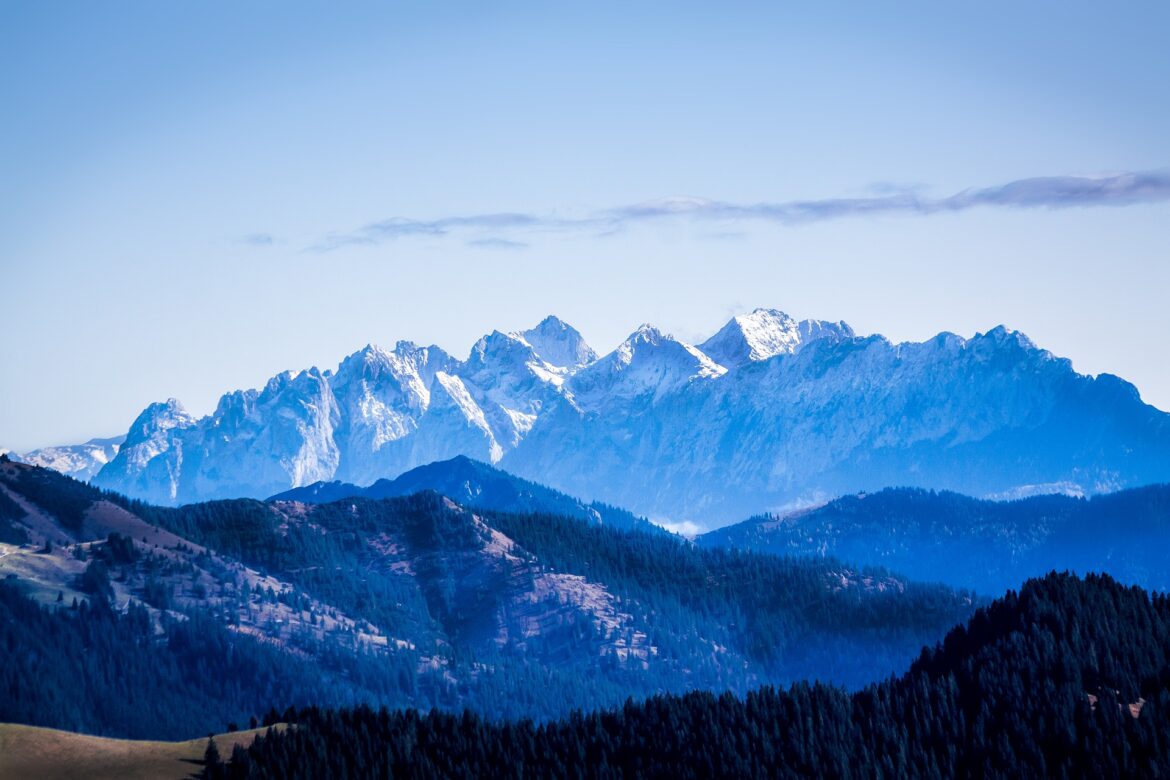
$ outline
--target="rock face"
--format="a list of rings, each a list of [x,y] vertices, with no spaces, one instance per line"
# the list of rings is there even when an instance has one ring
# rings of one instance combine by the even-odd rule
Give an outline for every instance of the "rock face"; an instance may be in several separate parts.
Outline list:
[[[241,496],[263,497],[324,479],[367,484],[423,464],[465,455],[579,497],[616,504],[652,518],[715,527],[757,513],[822,501],[837,495],[895,485],[948,489],[978,496],[1035,492],[1048,484],[1088,494],[1170,479],[1170,416],[1142,402],[1134,386],[1110,375],[1085,377],[1020,333],[999,327],[969,339],[945,332],[926,342],[894,344],[880,336],[858,337],[847,324],[796,320],[771,309],[737,316],[703,344],[690,346],[648,325],[638,329],[614,351],[599,358],[574,329],[552,316],[527,332],[487,334],[462,362],[439,349],[400,341],[392,351],[369,346],[345,359],[335,373],[312,370],[278,376],[261,391],[231,392],[208,418],[192,419],[175,400],[151,406],[136,420],[116,457],[95,476],[95,484],[165,504]]]

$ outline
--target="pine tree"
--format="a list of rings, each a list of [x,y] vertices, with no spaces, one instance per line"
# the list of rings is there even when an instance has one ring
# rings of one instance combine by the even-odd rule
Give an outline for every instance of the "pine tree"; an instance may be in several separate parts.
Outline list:
[[[221,763],[220,755],[213,737],[209,734],[208,739],[208,743],[205,751],[203,760],[205,767],[214,767]]]

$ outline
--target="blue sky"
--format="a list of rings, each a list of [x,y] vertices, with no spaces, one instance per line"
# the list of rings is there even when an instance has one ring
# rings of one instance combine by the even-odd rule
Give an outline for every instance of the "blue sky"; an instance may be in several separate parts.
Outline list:
[[[946,329],[968,336],[1005,322],[1090,373],[1109,371],[1133,381],[1148,402],[1170,410],[1170,305],[1170,5],[1060,3],[586,4],[1,3],[0,12],[0,307],[9,326],[0,344],[0,445],[21,449],[122,432],[145,403],[175,395],[195,413],[209,412],[221,391],[257,385],[281,369],[334,365],[366,342],[431,341],[461,355],[489,329],[524,329],[551,312],[575,324],[598,350],[608,351],[644,320],[697,341],[738,311],[769,305],[798,316],[846,320],[859,331],[918,341]]]

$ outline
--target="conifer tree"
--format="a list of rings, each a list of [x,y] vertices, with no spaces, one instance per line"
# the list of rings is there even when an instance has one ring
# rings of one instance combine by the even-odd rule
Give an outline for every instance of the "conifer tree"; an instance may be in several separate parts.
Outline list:
[[[221,762],[221,758],[213,736],[209,735],[207,746],[205,750],[203,761],[206,767],[215,767]]]

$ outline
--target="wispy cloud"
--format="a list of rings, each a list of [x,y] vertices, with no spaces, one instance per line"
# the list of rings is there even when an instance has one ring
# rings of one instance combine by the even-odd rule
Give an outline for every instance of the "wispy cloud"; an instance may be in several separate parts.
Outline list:
[[[260,247],[273,245],[277,239],[270,233],[256,232],[258,233],[250,233],[239,237],[238,242],[246,245]]]
[[[795,225],[851,217],[894,214],[927,215],[958,212],[980,207],[1014,209],[1052,209],[1132,205],[1170,200],[1170,171],[1127,172],[1102,176],[1056,176],[1021,179],[990,187],[966,189],[944,197],[929,197],[919,188],[883,187],[870,196],[752,203],[747,204],[690,197],[672,197],[616,207],[578,217],[547,216],[534,213],[512,212],[449,216],[428,220],[395,217],[372,223],[352,231],[330,233],[312,248],[322,252],[350,245],[370,245],[407,237],[427,236],[436,237],[490,230],[492,237],[469,239],[469,245],[492,248],[523,248],[524,242],[503,238],[499,234],[545,231],[589,232],[595,235],[609,235],[632,225],[665,220],[679,220],[729,223],[755,221],[786,225]]]
[[[422,220],[400,217],[394,217],[372,223],[350,232],[329,234],[314,248],[326,251],[349,245],[377,244],[385,241],[414,236],[444,236],[454,232],[481,229],[498,231],[514,229],[537,228],[549,224],[550,220],[530,214],[513,213],[484,214],[446,217],[430,220]]]
[[[477,248],[495,250],[508,250],[512,251],[521,250],[528,248],[529,244],[525,242],[494,237],[476,239],[467,241],[467,245]]]

